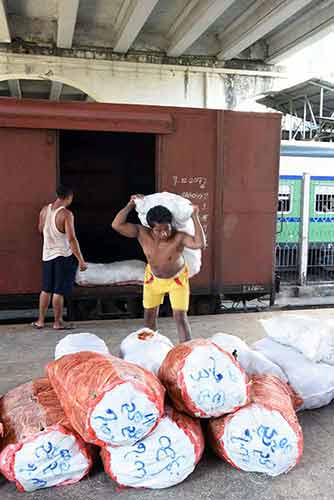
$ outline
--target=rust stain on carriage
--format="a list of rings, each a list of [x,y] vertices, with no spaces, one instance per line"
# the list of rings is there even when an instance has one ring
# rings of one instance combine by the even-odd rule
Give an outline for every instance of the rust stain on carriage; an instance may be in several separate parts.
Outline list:
[[[278,178],[280,127],[280,114],[240,113],[227,111],[150,106],[85,103],[64,103],[28,101],[0,98],[0,173],[4,195],[0,201],[0,230],[2,235],[0,247],[0,294],[35,293],[40,289],[40,267],[41,241],[36,229],[36,220],[40,207],[52,198],[56,182],[57,139],[50,141],[50,132],[56,139],[56,132],[50,129],[135,132],[155,134],[157,138],[156,159],[157,190],[166,190],[181,194],[200,207],[200,215],[208,240],[208,248],[204,251],[202,271],[192,281],[192,291],[198,293],[219,292],[232,285],[256,285],[273,287],[273,256]]]

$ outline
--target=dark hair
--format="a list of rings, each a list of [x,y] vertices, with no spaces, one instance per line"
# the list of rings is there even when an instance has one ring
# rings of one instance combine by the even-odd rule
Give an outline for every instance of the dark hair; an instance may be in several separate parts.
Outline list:
[[[147,222],[151,228],[156,224],[171,224],[173,219],[172,214],[166,207],[159,205],[157,205],[149,210],[146,217],[147,221]]]
[[[71,187],[60,184],[57,188],[56,193],[58,198],[63,199],[64,199],[72,195],[73,195],[73,191]]]

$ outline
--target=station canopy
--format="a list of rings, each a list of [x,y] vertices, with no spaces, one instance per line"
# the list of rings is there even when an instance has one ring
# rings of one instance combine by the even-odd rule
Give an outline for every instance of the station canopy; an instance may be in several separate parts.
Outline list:
[[[334,83],[316,78],[312,78],[287,88],[277,91],[270,91],[264,94],[256,102],[294,118],[294,120],[290,119],[290,139],[295,138],[305,139],[332,140],[334,135]]]

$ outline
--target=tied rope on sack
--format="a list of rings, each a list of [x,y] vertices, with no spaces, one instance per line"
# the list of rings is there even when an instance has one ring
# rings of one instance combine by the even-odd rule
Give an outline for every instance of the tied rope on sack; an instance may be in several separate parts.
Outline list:
[[[0,470],[7,479],[16,483],[18,491],[33,491],[37,489],[76,483],[86,475],[91,468],[93,450],[91,446],[84,443],[72,428],[61,407],[56,395],[47,379],[38,379],[22,385],[10,391],[0,399],[0,415],[3,422],[4,434],[3,439],[0,443]]]
[[[158,374],[159,378],[166,388],[169,396],[178,411],[185,412],[192,416],[205,418],[217,417],[233,411],[249,402],[250,386],[247,376],[233,356],[208,339],[199,339],[180,344],[171,349],[163,361]]]
[[[154,489],[166,488],[180,483],[190,475],[201,458],[204,448],[204,438],[199,422],[186,415],[179,413],[172,408],[167,406],[163,417],[156,428],[150,435],[131,446],[127,446],[116,448],[107,447],[103,448],[101,455],[106,473],[121,486],[128,486],[137,488],[142,487]]]
[[[157,374],[161,365],[167,354],[173,347],[173,343],[166,337],[147,328],[143,328],[127,336],[122,342],[120,348],[120,352],[123,359],[136,364]]]
[[[163,414],[165,390],[154,374],[138,366],[113,356],[90,352],[78,352],[80,353],[66,355],[55,361],[48,364],[47,371],[49,379],[71,424],[82,437],[87,442],[101,446],[109,445],[114,446],[122,446],[134,443],[148,434],[155,428]]]
[[[187,199],[173,193],[165,192],[145,196],[144,198],[136,198],[135,203],[138,216],[142,225],[149,228],[146,217],[149,210],[154,207],[160,205],[165,207],[172,213],[173,219],[173,225],[177,231],[185,232],[191,236],[195,236],[195,227],[192,218],[193,208],[191,202]],[[197,250],[185,248],[183,253],[184,255],[185,261],[189,269],[189,276],[192,277],[197,274],[198,274],[201,268],[201,249]]]
[[[303,438],[302,431],[297,418],[294,407],[300,404],[296,396],[286,384],[276,377],[270,375],[254,376],[252,381],[251,402],[246,406],[229,415],[216,419],[209,420],[209,439],[212,447],[218,456],[226,460],[233,466],[239,469],[250,472],[259,472],[274,476],[287,472],[297,465],[302,455],[303,449]]]

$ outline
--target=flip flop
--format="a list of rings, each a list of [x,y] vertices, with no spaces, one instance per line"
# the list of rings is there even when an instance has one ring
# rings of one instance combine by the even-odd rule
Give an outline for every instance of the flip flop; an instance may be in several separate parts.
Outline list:
[[[43,329],[45,328],[44,324],[43,326],[38,325],[36,322],[32,322],[30,326],[37,330]]]
[[[61,327],[53,327],[53,329],[57,331],[68,330],[72,330],[76,328],[74,325],[68,324],[70,325],[64,325]]]

